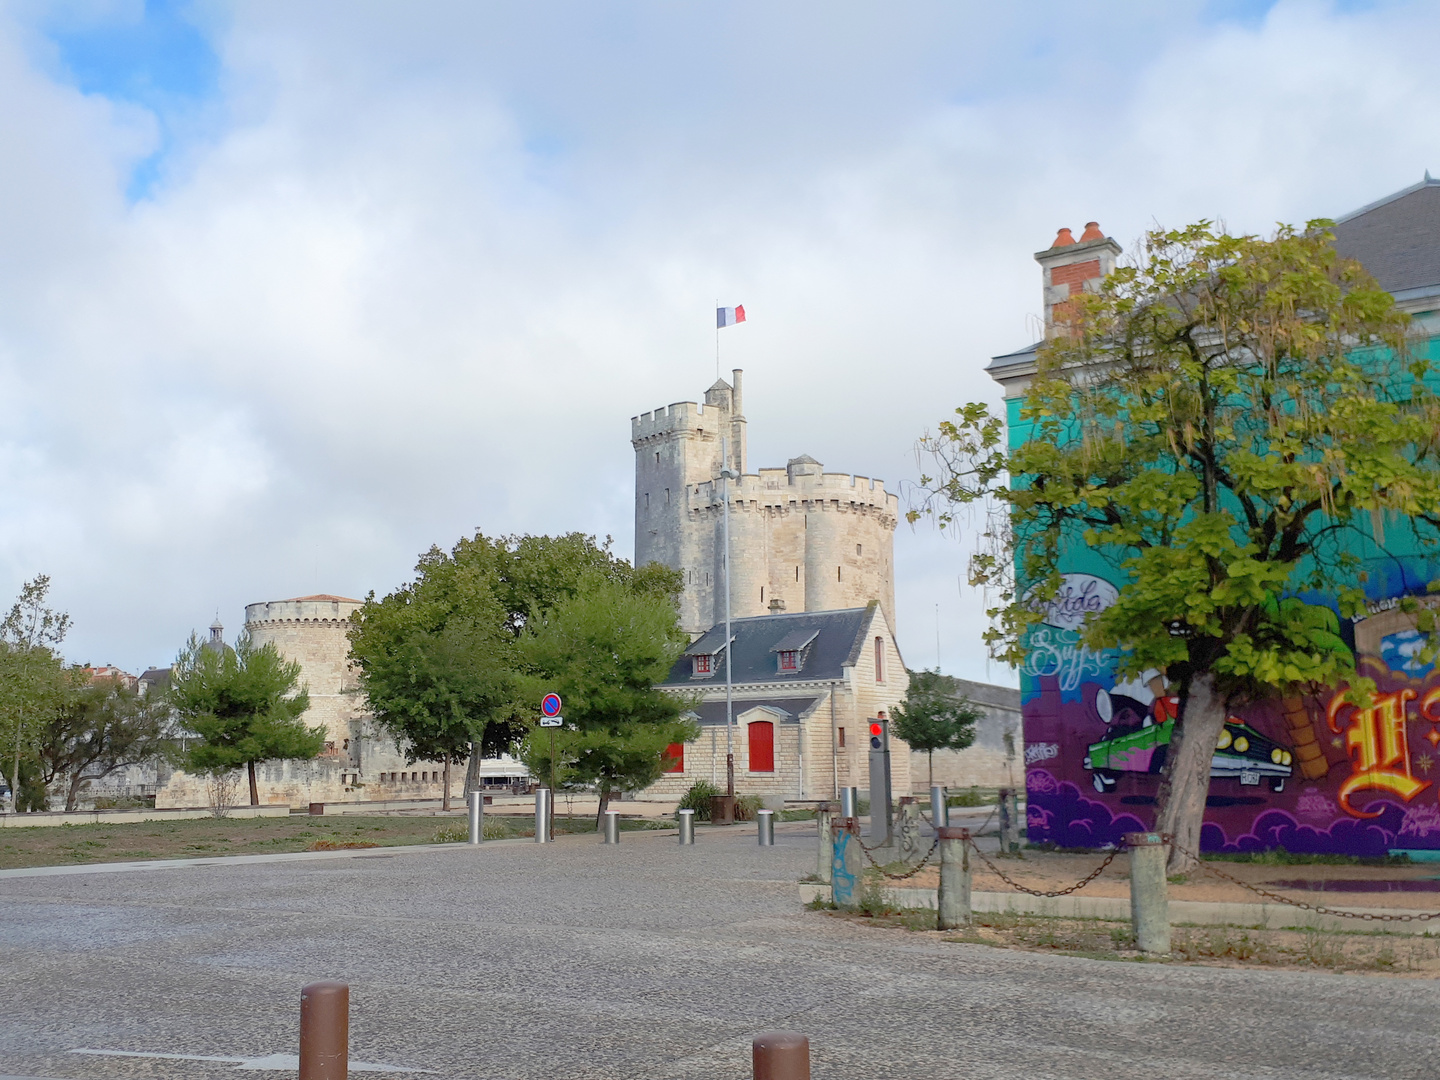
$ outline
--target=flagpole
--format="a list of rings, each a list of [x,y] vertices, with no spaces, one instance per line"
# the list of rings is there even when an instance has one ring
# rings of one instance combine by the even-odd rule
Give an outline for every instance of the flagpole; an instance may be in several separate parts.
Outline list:
[[[716,372],[717,381],[720,377],[721,368],[720,363],[720,348],[718,331],[720,327],[719,310],[718,297],[715,302],[716,313],[715,342]]]
[[[732,642],[731,619],[729,499],[728,485],[731,473],[728,455],[728,439],[722,437],[722,460],[723,536],[724,552],[722,562],[725,596],[726,721],[727,767],[727,795],[734,797],[733,697]]]

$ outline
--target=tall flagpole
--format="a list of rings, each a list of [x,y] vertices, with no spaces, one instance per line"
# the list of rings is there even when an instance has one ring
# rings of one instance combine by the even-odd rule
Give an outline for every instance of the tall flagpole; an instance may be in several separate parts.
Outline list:
[[[715,300],[716,312],[715,345],[716,367],[716,375],[717,381],[720,377],[720,341],[718,331],[720,327],[719,309],[718,298]]]
[[[734,779],[733,710],[732,652],[730,566],[729,494],[728,485],[731,474],[728,452],[728,439],[722,437],[722,497],[724,502],[723,515],[723,542],[724,550],[722,562],[724,580],[725,606],[726,720],[727,769],[727,795],[735,796]]]

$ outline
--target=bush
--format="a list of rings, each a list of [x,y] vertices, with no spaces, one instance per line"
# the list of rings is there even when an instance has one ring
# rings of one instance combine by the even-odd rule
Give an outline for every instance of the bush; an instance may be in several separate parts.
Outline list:
[[[755,820],[759,810],[763,809],[763,799],[757,795],[736,795],[734,815],[736,821],[748,821]]]
[[[721,793],[713,784],[702,780],[692,785],[680,801],[677,809],[690,809],[695,811],[695,819],[705,821],[710,820],[711,798]]]
[[[951,807],[977,807],[987,805],[990,800],[979,792],[978,787],[972,786],[968,792],[947,795],[947,805]]]

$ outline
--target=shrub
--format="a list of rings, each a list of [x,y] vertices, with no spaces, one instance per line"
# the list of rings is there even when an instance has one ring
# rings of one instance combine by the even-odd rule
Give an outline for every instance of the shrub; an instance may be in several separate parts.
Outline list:
[[[987,805],[990,800],[979,792],[978,786],[972,786],[969,791],[947,795],[947,805],[951,807],[976,807]]]
[[[680,801],[677,809],[690,809],[695,811],[696,820],[708,821],[710,817],[710,798],[721,793],[712,783],[702,780],[692,785]]]
[[[759,810],[763,809],[763,799],[757,795],[736,795],[734,815],[736,821],[748,821],[755,820]]]

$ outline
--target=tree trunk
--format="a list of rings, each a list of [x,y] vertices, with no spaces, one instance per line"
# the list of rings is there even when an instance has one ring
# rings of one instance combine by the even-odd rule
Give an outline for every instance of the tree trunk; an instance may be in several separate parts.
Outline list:
[[[611,795],[611,790],[608,785],[601,785],[600,792],[599,804],[596,822],[597,832],[601,829],[605,813],[608,807]]]
[[[13,813],[25,812],[21,809],[20,798],[20,770],[24,706],[20,706],[17,712],[15,731],[15,746],[13,778],[11,782],[11,809]]]
[[[74,812],[78,800],[78,795],[83,779],[83,768],[75,771],[68,788],[65,806],[66,812]]]
[[[1201,832],[1209,787],[1212,759],[1227,713],[1226,703],[1217,694],[1213,674],[1206,672],[1193,676],[1190,680],[1170,742],[1158,799],[1157,831],[1173,835],[1166,872],[1173,875],[1188,873],[1197,866]]]
[[[443,778],[442,811],[447,813],[451,807],[450,782],[450,774],[451,756],[448,752],[444,755]]]
[[[250,805],[255,806],[259,806],[256,766],[254,761],[247,762],[250,799]]]

